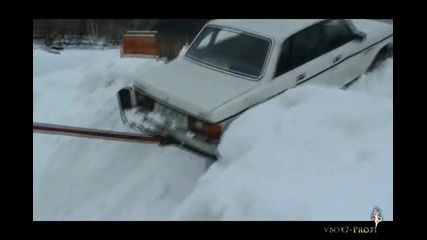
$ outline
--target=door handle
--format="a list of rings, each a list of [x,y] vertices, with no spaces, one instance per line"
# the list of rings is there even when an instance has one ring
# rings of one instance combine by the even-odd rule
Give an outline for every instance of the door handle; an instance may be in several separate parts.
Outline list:
[[[300,74],[297,78],[297,81],[303,80],[306,76],[306,73],[304,73]]]
[[[340,59],[341,61],[342,56],[343,55],[339,55],[337,56],[333,59],[333,63],[337,63]]]

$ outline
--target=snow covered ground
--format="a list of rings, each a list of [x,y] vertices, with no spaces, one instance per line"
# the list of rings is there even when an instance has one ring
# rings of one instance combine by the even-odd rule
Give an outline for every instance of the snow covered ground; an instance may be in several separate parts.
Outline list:
[[[378,70],[363,78],[346,91],[307,86],[291,90],[282,95],[247,112],[235,121],[224,135],[220,145],[221,158],[216,163],[173,147],[160,148],[155,145],[117,142],[60,136],[33,134],[33,220],[368,220],[375,205],[381,209],[384,220],[393,220],[393,157],[392,153],[393,141],[393,59],[389,59]],[[132,132],[121,124],[117,106],[116,91],[164,63],[151,60],[131,59],[120,59],[119,50],[66,50],[57,56],[35,48],[33,52],[33,121]]]

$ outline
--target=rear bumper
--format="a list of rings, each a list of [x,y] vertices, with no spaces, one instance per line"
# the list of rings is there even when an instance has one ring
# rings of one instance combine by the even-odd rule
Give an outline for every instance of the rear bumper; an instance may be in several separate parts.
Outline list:
[[[140,132],[144,135],[153,136],[159,136],[165,139],[164,140],[161,145],[167,145],[172,144],[189,151],[216,159],[217,159],[217,143],[210,143],[197,138],[190,132],[181,131],[171,128],[166,125],[162,125],[148,118],[135,121],[130,121],[126,114],[125,110],[129,110],[137,107],[137,102],[134,87],[127,87],[120,90],[117,94],[121,119],[124,124],[133,129]]]

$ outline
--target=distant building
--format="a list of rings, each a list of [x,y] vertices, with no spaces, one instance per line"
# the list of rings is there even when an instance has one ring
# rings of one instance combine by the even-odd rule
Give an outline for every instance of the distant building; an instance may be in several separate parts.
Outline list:
[[[149,31],[128,31],[123,35],[121,57],[128,57],[157,58],[171,60],[177,57],[183,46],[192,42],[195,37],[202,28],[210,19],[161,19],[157,21]]]

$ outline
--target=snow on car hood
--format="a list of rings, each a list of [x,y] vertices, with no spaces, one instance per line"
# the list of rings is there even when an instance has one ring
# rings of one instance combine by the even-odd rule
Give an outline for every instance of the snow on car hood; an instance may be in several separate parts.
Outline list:
[[[209,113],[214,109],[254,88],[259,82],[253,81],[228,74],[212,69],[200,65],[181,58],[174,60],[174,61],[153,70],[148,74],[141,77],[142,78],[133,85],[157,99],[165,102],[177,108],[196,115],[201,115],[205,118],[208,118]]]

